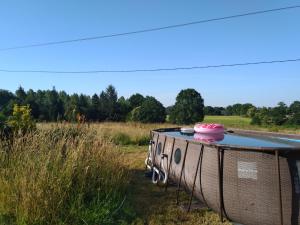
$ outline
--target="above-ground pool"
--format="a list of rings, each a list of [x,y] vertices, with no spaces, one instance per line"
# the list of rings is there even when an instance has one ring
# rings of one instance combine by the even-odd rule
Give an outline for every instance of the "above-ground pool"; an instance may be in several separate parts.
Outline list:
[[[300,224],[299,208],[300,204],[300,136],[265,132],[238,130],[228,131],[224,134],[210,136],[198,134],[186,135],[181,133],[179,128],[168,128],[151,131],[151,143],[146,163],[154,172],[154,181],[156,172],[161,175],[161,179],[168,185],[169,178],[178,184],[177,200],[181,189],[185,189],[191,194],[191,198],[195,197],[212,209],[220,214],[221,218],[225,217],[230,220],[246,225],[267,225],[284,224],[289,225]]]

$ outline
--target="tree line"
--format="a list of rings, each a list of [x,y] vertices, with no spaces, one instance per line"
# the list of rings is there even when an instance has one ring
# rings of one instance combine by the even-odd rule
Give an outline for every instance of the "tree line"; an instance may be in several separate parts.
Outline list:
[[[15,93],[5,90],[0,90],[0,113],[4,116],[8,116],[12,113],[14,105],[29,105],[31,110],[31,114],[34,119],[38,121],[68,121],[72,122],[77,121],[79,116],[87,121],[123,121],[131,119],[130,112],[137,107],[140,107],[144,104],[149,104],[161,109],[163,111],[165,110],[162,104],[153,97],[149,96],[144,97],[140,94],[135,94],[126,100],[123,96],[119,98],[116,89],[110,84],[106,89],[99,94],[95,94],[91,96],[82,94],[68,94],[64,91],[58,91],[54,88],[51,90],[39,90],[35,92],[30,88],[27,92],[21,87],[18,88]]]
[[[11,116],[15,105],[24,106],[29,106],[34,120],[42,122],[48,122],[65,121],[74,122],[80,120],[95,122],[106,121],[137,121],[145,123],[161,123],[165,121],[176,124],[190,124],[203,121],[205,115],[234,115],[247,117],[251,118],[251,123],[259,125],[300,125],[300,101],[295,101],[289,106],[280,101],[276,107],[257,107],[250,103],[242,104],[237,103],[226,107],[222,107],[204,106],[204,101],[200,93],[193,89],[187,89],[181,90],[178,94],[174,105],[165,108],[162,103],[152,96],[144,96],[138,93],[133,94],[129,98],[119,97],[115,88],[110,84],[106,89],[97,94],[91,96],[82,94],[68,94],[64,91],[58,91],[54,88],[51,90],[40,90],[34,91],[30,89],[26,92],[21,86],[13,93],[6,90],[0,90],[0,122]]]
[[[99,94],[95,94],[91,96],[82,94],[68,94],[64,91],[58,91],[54,88],[51,90],[42,90],[34,91],[30,89],[26,92],[21,86],[13,93],[6,90],[0,90],[0,121],[12,115],[14,106],[30,106],[31,114],[34,120],[42,122],[48,122],[65,121],[74,122],[79,120],[90,121],[137,121],[145,123],[161,123],[167,120],[171,122],[176,123],[191,123],[203,120],[203,100],[199,92],[193,89],[189,89],[183,90],[178,94],[176,103],[171,112],[169,117],[166,116],[167,112],[166,108],[154,96],[144,96],[138,93],[132,95],[127,99],[122,96],[119,98],[116,90],[111,84],[106,89]]]
[[[249,103],[243,104],[239,104],[230,105],[226,107],[219,107],[205,106],[204,111],[205,115],[234,115],[247,117],[251,118],[251,124],[258,125],[272,126],[273,125],[286,125],[291,126],[296,125],[300,125],[300,101],[295,101],[289,105],[289,106],[282,102],[280,102],[274,107],[257,107]]]

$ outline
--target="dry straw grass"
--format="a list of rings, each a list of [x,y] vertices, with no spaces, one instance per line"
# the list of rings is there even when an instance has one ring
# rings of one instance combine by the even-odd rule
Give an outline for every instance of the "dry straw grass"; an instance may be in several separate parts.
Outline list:
[[[154,129],[165,127],[174,127],[174,125],[168,124],[146,124],[130,122],[103,122],[101,123],[96,123],[86,124],[80,125],[88,129],[90,129],[96,132],[97,136],[101,138],[111,142],[118,145],[147,145],[149,141],[149,132]],[[68,127],[75,128],[78,126],[75,124],[68,124],[46,123],[38,124],[38,128],[46,130],[53,129],[59,127]]]

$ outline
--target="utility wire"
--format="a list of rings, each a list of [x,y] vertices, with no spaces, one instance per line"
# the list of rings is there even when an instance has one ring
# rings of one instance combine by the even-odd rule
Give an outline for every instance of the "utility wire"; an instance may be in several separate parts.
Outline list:
[[[121,33],[117,33],[99,36],[94,36],[75,39],[73,39],[58,41],[39,43],[25,45],[3,48],[1,48],[0,51],[4,51],[20,49],[36,47],[40,47],[44,46],[55,45],[70,43],[74,42],[89,41],[99,39],[110,38],[115,37],[132,35],[137,34],[157,31],[182,27],[194,25],[211,22],[231,19],[255,15],[280,11],[293,9],[300,8],[300,5],[294,5],[296,6],[291,6],[279,8],[269,9],[270,10],[257,11],[240,14],[233,15],[229,16],[215,18],[184,23],[166,26],[140,30],[132,31]]]
[[[199,66],[183,67],[163,68],[141,69],[118,70],[101,70],[79,71],[72,71],[40,70],[16,70],[0,69],[0,72],[15,73],[37,73],[58,74],[87,74],[108,73],[126,73],[147,72],[152,72],[167,71],[188,70],[203,69],[216,68],[231,67],[246,66],[253,65],[270,64],[281,63],[296,62],[300,62],[300,58],[295,58],[297,59],[289,59],[279,60],[265,61],[247,62],[241,63],[227,64],[211,65]]]

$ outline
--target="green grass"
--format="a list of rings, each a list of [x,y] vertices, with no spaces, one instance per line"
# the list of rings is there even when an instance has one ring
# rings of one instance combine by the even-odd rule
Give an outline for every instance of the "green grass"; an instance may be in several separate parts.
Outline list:
[[[202,122],[209,123],[219,123],[223,124],[227,127],[242,128],[253,128],[257,126],[250,125],[251,119],[249,118],[237,116],[205,116],[204,121]]]

